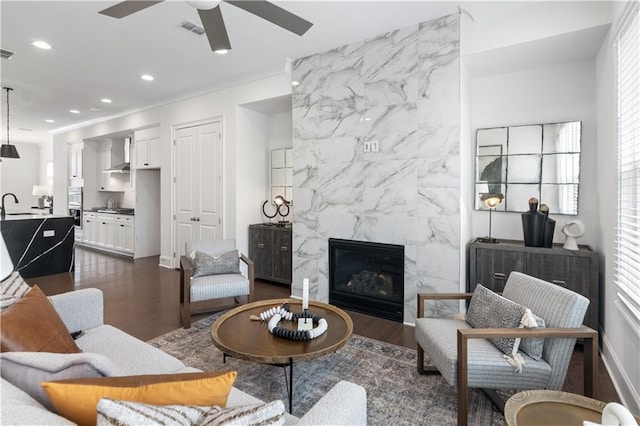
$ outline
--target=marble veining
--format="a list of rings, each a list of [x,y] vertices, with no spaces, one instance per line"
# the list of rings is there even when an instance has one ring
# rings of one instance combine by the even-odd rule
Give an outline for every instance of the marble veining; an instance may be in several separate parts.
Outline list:
[[[33,277],[71,271],[74,269],[74,227],[73,218],[60,216],[36,218],[31,217],[20,220],[0,220],[0,230],[14,268],[25,278]]]
[[[405,273],[404,322],[415,322],[417,291],[455,292],[459,290],[460,181],[459,18],[456,14],[400,29],[294,61],[292,75],[300,84],[293,89],[293,141],[295,210],[293,220],[293,294],[301,294],[302,278],[309,277],[311,284],[311,297],[328,301],[328,238],[339,238],[405,245]],[[457,304],[438,303],[426,312],[445,315],[454,314]],[[378,145],[378,152],[365,152],[365,146]]]

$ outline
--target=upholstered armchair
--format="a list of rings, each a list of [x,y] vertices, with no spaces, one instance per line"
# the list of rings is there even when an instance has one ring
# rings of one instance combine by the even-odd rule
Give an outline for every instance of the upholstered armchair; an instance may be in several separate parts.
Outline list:
[[[560,286],[517,272],[511,272],[504,289],[503,297],[527,308],[546,323],[544,328],[473,328],[465,319],[424,318],[424,304],[426,300],[471,299],[472,293],[436,294],[418,294],[418,317],[416,321],[415,335],[417,343],[417,369],[420,374],[440,373],[450,385],[457,386],[458,402],[458,425],[466,425],[468,421],[468,387],[481,388],[498,408],[504,411],[504,404],[491,389],[545,389],[558,390],[562,388],[577,338],[582,338],[584,346],[584,395],[593,397],[598,361],[598,333],[582,324],[589,302],[585,297]],[[520,373],[509,363],[504,353],[490,339],[497,338],[542,338],[540,359],[535,359],[523,352],[517,352],[523,362]],[[431,365],[424,367],[425,352]]]
[[[253,301],[254,287],[254,266],[252,261],[236,249],[235,239],[223,239],[210,241],[190,241],[185,244],[185,254],[180,259],[180,306],[183,328],[191,328],[191,315],[200,313],[223,309],[234,305]],[[239,265],[240,260],[247,265],[247,274],[243,275],[240,270]]]

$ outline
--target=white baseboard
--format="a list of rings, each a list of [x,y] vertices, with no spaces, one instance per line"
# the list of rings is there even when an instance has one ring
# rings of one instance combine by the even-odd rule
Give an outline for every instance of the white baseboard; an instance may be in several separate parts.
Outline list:
[[[621,363],[612,349],[611,345],[604,333],[601,333],[602,341],[602,349],[601,356],[623,405],[633,413],[640,413],[640,396],[634,389],[631,384],[631,380],[625,372]]]
[[[172,258],[167,256],[160,256],[159,262],[159,266],[170,269],[174,269],[173,266]]]

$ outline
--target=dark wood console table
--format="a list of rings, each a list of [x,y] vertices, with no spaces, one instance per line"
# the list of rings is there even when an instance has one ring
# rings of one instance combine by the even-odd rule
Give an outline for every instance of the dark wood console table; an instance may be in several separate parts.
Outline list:
[[[472,293],[478,283],[497,292],[501,292],[511,271],[518,271],[567,288],[588,298],[590,302],[584,324],[598,331],[599,277],[599,269],[598,254],[589,247],[581,244],[578,250],[566,250],[559,244],[554,244],[553,248],[526,247],[522,241],[502,240],[495,244],[485,243],[475,240],[470,245],[470,267],[467,291]]]
[[[292,228],[290,224],[286,226],[263,224],[254,224],[249,226],[249,257],[254,263],[254,272],[256,278],[287,284],[291,284],[292,280]]]

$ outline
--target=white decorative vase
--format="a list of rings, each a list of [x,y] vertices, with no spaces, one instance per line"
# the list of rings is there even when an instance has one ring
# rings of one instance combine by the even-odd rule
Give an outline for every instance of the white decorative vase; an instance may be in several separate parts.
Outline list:
[[[569,250],[578,250],[577,238],[582,237],[585,232],[585,227],[583,223],[578,220],[573,220],[568,222],[563,226],[561,231],[566,237],[565,242],[562,248]]]

